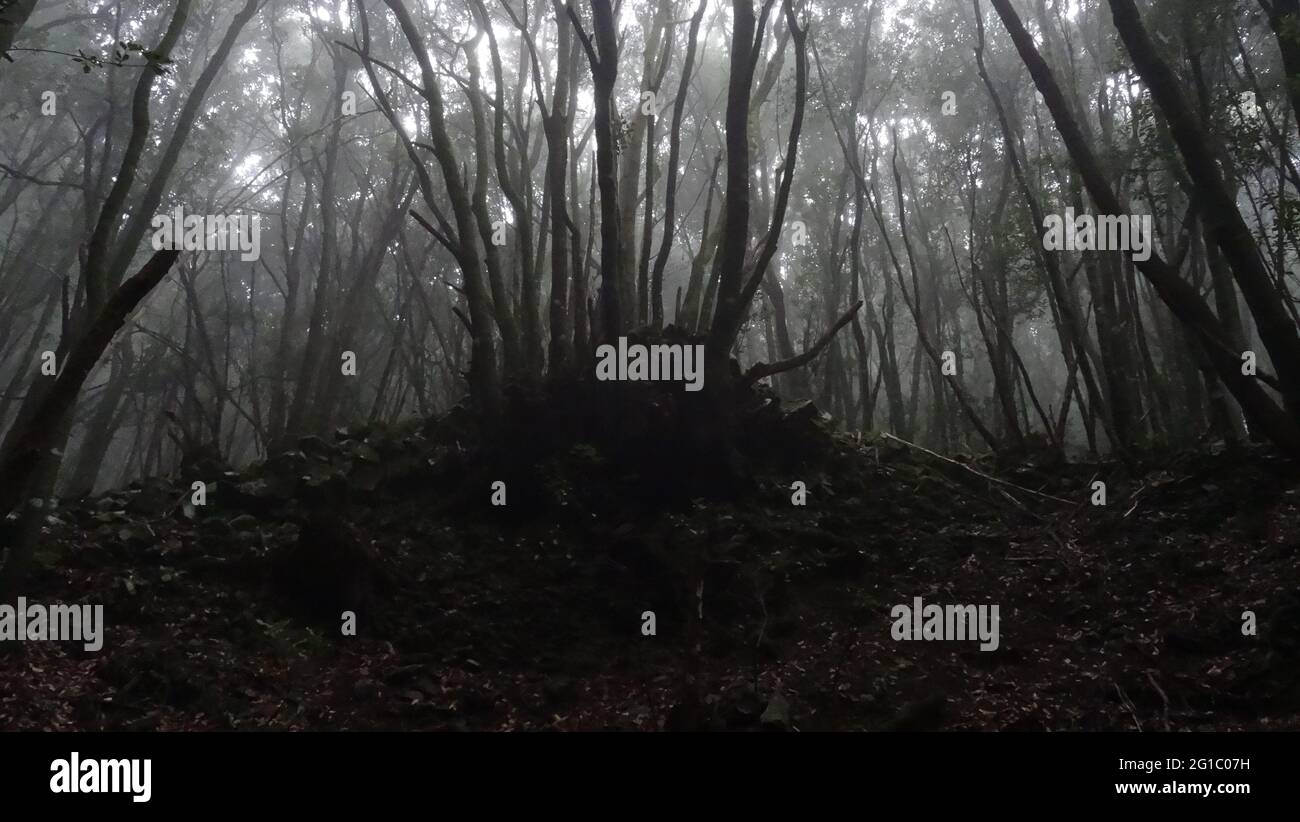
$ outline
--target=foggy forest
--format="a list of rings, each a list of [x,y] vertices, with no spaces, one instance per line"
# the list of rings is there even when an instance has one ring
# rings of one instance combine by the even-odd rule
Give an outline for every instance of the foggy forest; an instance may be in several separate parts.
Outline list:
[[[0,729],[108,730],[1300,730],[1300,0],[0,0]]]

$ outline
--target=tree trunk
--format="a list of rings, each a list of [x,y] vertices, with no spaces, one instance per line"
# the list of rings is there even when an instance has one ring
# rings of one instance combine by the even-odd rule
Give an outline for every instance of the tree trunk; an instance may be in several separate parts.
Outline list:
[[[1300,426],[1267,395],[1256,379],[1241,374],[1239,353],[1233,350],[1221,325],[1196,291],[1189,286],[1153,251],[1149,260],[1134,263],[1152,284],[1161,298],[1198,339],[1220,376],[1241,404],[1249,419],[1280,448],[1293,455],[1300,455]],[[1012,38],[1021,57],[1052,114],[1058,129],[1093,199],[1102,210],[1113,214],[1126,213],[1102,172],[1049,68],[1008,0],[991,0]]]

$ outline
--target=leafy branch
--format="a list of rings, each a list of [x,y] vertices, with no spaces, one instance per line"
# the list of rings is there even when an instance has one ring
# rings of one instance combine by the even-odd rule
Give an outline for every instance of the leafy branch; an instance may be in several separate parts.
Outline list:
[[[78,49],[75,53],[57,50],[40,48],[11,48],[10,52],[31,52],[55,54],[72,58],[73,62],[81,65],[83,73],[89,73],[96,67],[147,67],[160,76],[168,73],[169,67],[176,62],[160,52],[152,50],[135,41],[126,42],[118,41],[111,53],[107,56]],[[130,62],[134,56],[139,56],[145,62]]]

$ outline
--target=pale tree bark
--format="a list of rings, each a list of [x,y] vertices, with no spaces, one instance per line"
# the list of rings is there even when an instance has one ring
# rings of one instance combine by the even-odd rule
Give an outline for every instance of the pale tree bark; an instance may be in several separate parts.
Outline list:
[[[516,246],[521,277],[521,356],[524,375],[528,380],[539,375],[544,367],[541,323],[539,306],[540,280],[531,252],[533,245],[533,222],[531,204],[524,196],[520,183],[512,172],[507,159],[505,133],[505,82],[499,46],[483,0],[474,0],[473,5],[480,27],[488,36],[495,89],[493,120],[493,157],[498,181],[515,217]],[[570,39],[566,22],[557,13],[557,26],[561,40],[556,95],[560,97],[560,77],[564,76]],[[540,73],[532,33],[521,23],[518,27],[532,60],[534,84],[538,91],[538,104],[543,105],[540,87]],[[546,132],[547,117],[543,108],[543,128],[548,140],[548,150],[553,150],[550,132]],[[548,184],[563,196],[563,178],[557,190],[554,181],[548,177]],[[555,159],[548,151],[548,168]],[[475,61],[470,59],[471,70],[476,73]],[[563,320],[559,327],[563,336]]]
[[[467,61],[470,83],[467,91],[473,124],[474,154],[474,185],[471,195],[471,206],[478,228],[496,325],[500,333],[505,378],[518,379],[524,376],[520,330],[516,321],[512,297],[507,289],[500,253],[494,237],[495,229],[488,208],[488,193],[491,161],[494,153],[490,145],[483,107],[480,72],[475,52],[481,33],[466,44]],[[531,248],[520,247],[520,256],[526,260],[531,256]],[[531,344],[535,346],[541,344],[539,340]]]
[[[446,237],[462,271],[469,312],[472,351],[470,373],[471,393],[491,424],[500,414],[500,387],[492,329],[494,320],[484,290],[482,252],[476,240],[477,227],[472,204],[447,127],[440,85],[424,40],[402,0],[384,0],[394,15],[421,69],[421,93],[427,104],[433,151],[443,176],[455,223],[455,237]],[[436,201],[427,172],[422,173],[423,161],[409,141],[405,140],[407,150],[416,166],[422,194],[428,207],[436,213]],[[386,112],[400,132],[400,126],[391,106],[385,105]],[[365,10],[359,3],[360,13],[364,30]]]

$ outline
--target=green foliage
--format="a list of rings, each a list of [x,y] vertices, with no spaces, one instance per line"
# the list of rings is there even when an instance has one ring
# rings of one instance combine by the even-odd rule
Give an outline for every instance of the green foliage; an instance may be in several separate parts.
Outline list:
[[[297,627],[290,617],[271,621],[255,618],[255,623],[262,629],[264,642],[276,656],[282,659],[297,657],[313,657],[321,654],[328,648],[328,644],[318,632],[310,628],[304,629]]]
[[[109,66],[115,67],[144,66],[160,76],[168,74],[174,61],[161,52],[152,50],[135,41],[118,41],[108,56],[94,54],[78,49],[77,56],[73,57],[73,62],[81,65],[83,73],[90,73],[94,68]],[[130,62],[131,58],[137,55],[145,60],[143,64]]]

